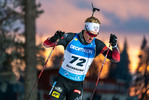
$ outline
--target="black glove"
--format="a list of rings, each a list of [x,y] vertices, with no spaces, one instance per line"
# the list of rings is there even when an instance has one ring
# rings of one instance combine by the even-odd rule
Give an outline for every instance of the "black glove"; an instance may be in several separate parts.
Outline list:
[[[117,38],[113,33],[112,35],[111,33],[110,38],[109,44],[110,43],[112,47],[116,47],[117,45]]]
[[[65,32],[63,32],[59,30],[57,31],[56,31],[53,37],[52,36],[50,40],[52,41],[50,42],[55,42],[57,40],[62,38]]]
[[[63,36],[65,32],[63,32],[59,30],[57,31],[56,32],[54,36],[56,39],[61,39]]]

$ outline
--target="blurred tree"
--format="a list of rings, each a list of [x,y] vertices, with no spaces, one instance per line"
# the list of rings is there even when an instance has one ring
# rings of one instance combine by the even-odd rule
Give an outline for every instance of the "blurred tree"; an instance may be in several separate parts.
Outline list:
[[[139,96],[139,100],[149,100],[149,47],[147,47],[147,41],[145,37],[145,35],[142,43],[140,52],[139,57],[139,61],[140,59],[138,66],[138,68],[137,68],[135,76],[136,78],[134,82],[136,96],[137,95]]]
[[[14,73],[15,71],[15,74],[18,73],[22,75],[24,75],[23,68],[25,65],[24,57],[25,55],[24,51],[26,51],[24,47],[25,47],[25,38],[23,32],[24,34],[24,17],[25,13],[24,8],[26,8],[25,5],[25,0],[3,0],[1,1],[0,2],[0,91],[6,92],[7,88],[7,84],[14,83],[16,80]],[[35,57],[37,56],[37,58],[34,58],[39,62],[36,64],[42,64],[42,66],[44,62],[44,58],[42,55],[42,51],[44,50],[41,44],[37,45],[39,46],[34,46],[35,47],[32,49],[36,49],[37,51],[33,53],[33,55],[37,55]],[[39,14],[43,12],[44,11],[37,11],[36,9],[35,13],[37,18],[39,15]],[[34,81],[33,79],[36,79],[36,75],[29,80]],[[32,89],[30,87],[33,86],[33,82],[28,88],[28,89]],[[37,8],[41,6],[39,3],[37,6],[33,5]],[[31,71],[33,72],[29,74],[31,75],[34,73],[36,73],[36,71]],[[30,100],[36,100],[34,98]],[[30,57],[32,57],[32,54],[31,53]],[[32,16],[28,16],[28,18],[30,17]],[[31,31],[31,33],[33,32],[35,31]],[[36,42],[33,42],[34,45],[35,45],[34,43]],[[34,37],[36,36],[34,35],[33,35]],[[32,43],[32,41],[29,42]],[[32,60],[33,59],[29,60],[32,61]],[[32,66],[31,66],[29,67],[34,67]],[[37,98],[37,96],[34,97]],[[5,84],[4,86],[2,85]],[[30,2],[29,0],[28,2]],[[28,32],[27,30],[26,32]],[[34,66],[36,66],[35,64]],[[23,9],[20,9],[21,8]]]
[[[109,58],[108,60],[107,58],[102,69],[102,72],[101,69],[102,65],[105,58],[102,54],[99,54],[93,61],[87,73],[87,74],[86,78],[87,77],[97,78],[99,76],[99,72],[100,73],[100,77],[101,79],[106,78],[108,74],[108,70],[110,62]],[[101,71],[101,74],[100,72]]]
[[[25,46],[25,61],[26,65],[25,74],[25,97],[26,99],[28,95],[33,86],[34,82],[35,83],[37,76],[37,71],[36,67],[37,61],[36,56],[37,50],[35,45],[36,41],[35,42],[36,28],[36,18],[38,17],[39,13],[40,13],[43,11],[39,12],[37,11],[37,7],[41,5],[36,5],[36,0],[25,0],[25,1],[23,0],[25,5],[24,4],[25,17],[24,15],[25,21],[25,37],[26,41]],[[37,100],[37,86],[36,88],[35,86],[34,91],[32,91],[32,95],[30,96],[30,100]]]
[[[130,85],[131,81],[131,75],[129,71],[129,62],[130,64],[129,57],[127,51],[127,47],[128,49],[127,45],[127,41],[126,39],[124,43],[124,47],[123,52],[122,50],[120,57],[121,55],[121,59],[119,63],[112,63],[111,61],[111,63],[108,76],[110,78],[120,79],[126,81],[127,85],[127,89]]]
[[[36,64],[37,63],[36,58],[36,54],[35,41],[36,25],[35,26],[36,18],[36,13],[35,15],[36,9],[35,0],[25,0],[25,36],[26,40],[25,49],[25,60],[26,64],[25,73],[25,99],[27,99],[27,97],[29,94],[32,88],[34,83],[35,83],[37,77],[37,73]],[[30,100],[37,100],[37,86],[36,88],[35,86],[34,91],[32,91],[32,95],[30,96]]]
[[[0,93],[3,95],[0,95],[0,98],[4,100],[15,100],[15,95],[12,95],[10,99],[8,96],[9,95],[14,94],[14,92],[11,86],[11,84],[17,83],[16,82],[16,78],[13,72],[14,72],[14,67],[13,65],[14,63],[21,64],[23,57],[22,53],[22,49],[24,45],[23,46],[23,41],[22,41],[18,38],[17,37],[16,33],[17,33],[20,27],[18,26],[13,25],[18,22],[20,16],[21,15],[12,9],[14,7],[15,9],[15,5],[13,4],[17,3],[12,1],[9,2],[5,0],[4,0],[0,2]],[[11,4],[11,8],[10,6],[9,4]],[[7,95],[4,94],[8,93],[7,94]],[[15,34],[10,34],[13,33]],[[17,65],[16,68],[17,70]],[[9,92],[10,91],[12,92]]]
[[[99,66],[97,65],[95,60],[93,60],[93,61],[88,72],[89,76],[87,77],[92,77],[97,78],[98,76],[98,74]]]
[[[52,58],[51,60],[52,64],[52,67],[56,67],[54,68],[59,67],[60,67],[62,63],[63,57],[63,53],[57,53],[59,54],[55,54]]]

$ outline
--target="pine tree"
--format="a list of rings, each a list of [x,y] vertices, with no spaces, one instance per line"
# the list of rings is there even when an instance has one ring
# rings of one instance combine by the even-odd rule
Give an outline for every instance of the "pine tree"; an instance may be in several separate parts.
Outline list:
[[[40,5],[41,4],[37,5],[36,5],[36,0],[25,0],[24,2],[25,6],[24,4],[25,16],[24,15],[25,21],[25,37],[26,41],[25,46],[25,61],[26,65],[25,74],[25,97],[26,99],[35,82],[37,77],[37,67],[36,69],[37,62],[37,58],[36,53],[37,55],[37,49],[35,44],[36,42],[35,38],[36,34],[36,19],[39,15],[40,14],[44,11],[41,10],[41,11],[36,10],[38,9],[36,8],[42,6]],[[30,100],[37,100],[37,87],[35,87],[33,92],[32,93],[31,97],[30,95]]]
[[[130,85],[131,81],[131,75],[129,71],[129,63],[130,65],[129,57],[127,51],[127,47],[128,49],[127,45],[127,41],[125,38],[124,47],[124,48],[120,55],[121,59],[119,63],[113,63],[111,62],[110,66],[109,73],[108,77],[111,78],[120,79],[126,81],[127,85],[127,89]]]
[[[149,98],[149,93],[148,95],[149,89],[148,85],[149,87],[149,47],[147,47],[147,41],[145,37],[145,35],[142,43],[140,52],[139,57],[139,61],[140,59],[138,66],[138,68],[137,68],[135,76],[137,77],[135,80],[134,84],[135,88],[136,95],[140,96],[139,97],[139,100],[148,100]]]
[[[10,86],[16,83],[16,78],[13,72],[14,67],[13,64],[22,65],[21,63],[23,58],[22,51],[23,45],[23,41],[22,41],[16,37],[18,36],[14,33],[17,33],[20,28],[21,27],[15,27],[14,24],[18,21],[18,17],[20,17],[20,14],[15,11],[13,10],[15,9],[10,8],[9,5],[11,3],[14,8],[17,6],[14,6],[16,2],[7,2],[8,1],[4,0],[3,3],[1,0],[0,5],[0,93],[6,94],[8,95],[0,95],[0,98],[3,100],[15,100],[15,95],[9,96],[8,96],[11,90],[11,94],[15,93],[14,92]],[[10,34],[13,33],[15,34]],[[18,67],[17,69],[19,69]]]
[[[25,32],[23,31],[22,33],[22,26],[24,26],[25,22],[24,20],[25,0],[10,0],[12,1],[2,0],[4,1],[0,1],[0,81],[6,82],[8,83],[16,81],[16,79],[12,70],[14,70],[11,68],[15,68],[16,69],[15,72],[19,72],[20,75],[24,77],[24,73],[21,67],[25,66],[25,55],[24,51],[26,51],[24,47],[25,47],[25,42],[27,41],[23,41],[22,38],[24,39],[25,37],[23,33]],[[44,60],[41,52],[44,51],[44,50],[41,44],[37,46],[34,46],[34,49],[36,49],[36,51],[38,51],[33,54],[38,56],[34,59],[37,59],[37,64],[41,64],[43,65]],[[36,17],[40,16],[38,15],[44,11],[35,11]],[[22,8],[20,12],[18,12],[14,9],[19,8],[17,7],[21,7]],[[39,4],[35,6],[36,8],[36,9],[42,5]],[[36,76],[34,76],[31,80],[36,78]],[[37,100],[37,93],[36,95],[36,100]],[[35,100],[34,98],[31,100]],[[15,26],[18,25],[19,23],[19,26]],[[11,9],[10,7],[11,4]],[[36,67],[35,64],[34,66]],[[13,96],[11,99],[12,100]],[[30,2],[29,0],[28,2]],[[32,85],[33,87],[33,84]],[[28,89],[29,91],[29,88]]]

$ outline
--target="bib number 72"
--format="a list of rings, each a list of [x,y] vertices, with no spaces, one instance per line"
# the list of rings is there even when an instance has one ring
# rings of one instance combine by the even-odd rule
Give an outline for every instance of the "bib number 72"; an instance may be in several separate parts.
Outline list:
[[[72,56],[73,59],[68,63],[72,63],[71,64],[77,61],[78,63],[75,65],[79,66],[83,66],[83,65],[86,61],[86,59],[77,57],[76,56]]]

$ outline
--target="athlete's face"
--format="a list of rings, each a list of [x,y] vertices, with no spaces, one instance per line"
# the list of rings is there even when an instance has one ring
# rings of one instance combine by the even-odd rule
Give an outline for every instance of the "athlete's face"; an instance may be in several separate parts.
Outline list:
[[[91,43],[93,41],[94,37],[95,37],[99,34],[97,32],[91,31],[87,31],[85,29],[83,35],[85,40],[87,43]]]

